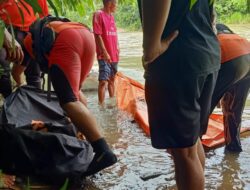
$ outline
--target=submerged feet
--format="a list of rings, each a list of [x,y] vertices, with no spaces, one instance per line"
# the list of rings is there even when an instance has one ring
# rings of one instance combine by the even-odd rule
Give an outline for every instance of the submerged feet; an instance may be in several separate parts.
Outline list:
[[[13,186],[15,182],[15,176],[5,174],[1,173],[0,176],[0,188],[9,188],[13,187]]]
[[[227,145],[226,144],[225,150],[231,152],[239,153],[242,152],[242,148],[240,144],[235,143],[231,143]]]
[[[86,176],[88,176],[96,173],[116,163],[117,162],[117,158],[115,154],[110,150],[108,150],[100,153],[96,153],[86,172],[85,175]]]

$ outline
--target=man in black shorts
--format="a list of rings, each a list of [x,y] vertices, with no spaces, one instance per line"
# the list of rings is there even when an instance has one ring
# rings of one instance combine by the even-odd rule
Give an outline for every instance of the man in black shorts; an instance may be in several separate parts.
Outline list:
[[[148,110],[150,129],[153,147],[160,149],[168,149],[171,153],[174,161],[177,186],[179,190],[191,190],[204,189],[204,173],[205,157],[200,138],[206,131],[210,109],[211,100],[220,64],[220,50],[218,42],[212,28],[211,21],[211,14],[213,2],[208,0],[186,1],[174,1],[168,0],[162,1],[142,0],[138,2],[142,9],[143,39],[143,63],[145,70],[145,91]]]

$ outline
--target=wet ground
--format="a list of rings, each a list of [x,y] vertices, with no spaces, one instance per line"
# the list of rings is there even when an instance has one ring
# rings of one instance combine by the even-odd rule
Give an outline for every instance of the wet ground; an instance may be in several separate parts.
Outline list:
[[[151,147],[150,139],[146,136],[134,121],[132,117],[127,113],[118,110],[111,106],[114,101],[107,99],[105,109],[99,107],[97,103],[97,96],[96,91],[87,91],[86,94],[88,101],[88,107],[96,117],[102,132],[118,157],[118,163],[94,176],[86,179],[84,190],[167,190],[176,189],[174,177],[174,168],[173,163],[169,155],[163,150],[156,150]],[[206,190],[250,190],[250,134],[246,134],[242,139],[243,152],[239,154],[224,153],[224,147],[222,147],[206,152],[206,166],[205,170],[206,182]],[[142,35],[139,31],[135,33],[120,33],[119,36],[121,52],[120,71],[133,78],[143,83],[143,72],[140,61],[142,53],[141,42]],[[232,29],[236,32],[250,39],[250,25],[238,26],[233,25]],[[96,76],[97,64],[89,80],[86,88],[95,90],[97,85]],[[245,108],[243,126],[250,126],[250,104]]]
[[[114,150],[118,157],[119,161],[116,165],[105,170],[93,177],[87,179],[84,189],[98,190],[100,189],[104,190],[108,189],[113,190],[167,190],[176,189],[174,177],[174,172],[173,163],[168,154],[164,151],[157,150],[152,148],[150,143],[150,139],[144,135],[142,131],[134,121],[132,117],[126,113],[119,111],[115,108],[110,108],[109,104],[112,104],[112,101],[107,103],[106,109],[100,109],[97,104],[97,96],[95,92],[87,92],[87,96],[90,110],[96,115],[101,130]],[[205,171],[206,181],[206,190],[250,190],[250,134],[248,133],[242,137],[243,152],[239,154],[226,153],[222,147],[206,152],[206,167]],[[143,83],[143,72],[140,61],[142,53],[141,44],[142,33],[120,33],[119,37],[121,52],[120,71],[133,78]],[[250,25],[232,25],[231,28],[236,32],[250,39]],[[243,126],[250,126],[250,106],[248,105],[245,110],[243,120],[244,118]],[[220,112],[220,110],[215,111]]]
[[[95,190],[99,189],[122,190],[146,190],[175,189],[174,172],[173,163],[168,154],[164,151],[160,151],[152,148],[150,143],[150,139],[144,135],[142,131],[134,121],[132,117],[126,113],[113,108],[100,109],[96,103],[97,97],[94,93],[88,93],[89,108],[96,116],[101,130],[114,150],[118,157],[119,161],[117,164],[112,167],[105,170],[94,177],[87,180],[85,189],[91,189]],[[242,138],[242,144],[244,151],[239,154],[231,154],[225,153],[223,147],[208,151],[206,154],[206,189],[212,190],[216,189],[227,190],[233,189],[238,190],[242,189],[246,190],[250,189],[250,180],[249,176],[250,172],[250,140],[249,135]],[[245,116],[250,120],[250,115],[246,113]],[[248,127],[250,124],[248,120]]]

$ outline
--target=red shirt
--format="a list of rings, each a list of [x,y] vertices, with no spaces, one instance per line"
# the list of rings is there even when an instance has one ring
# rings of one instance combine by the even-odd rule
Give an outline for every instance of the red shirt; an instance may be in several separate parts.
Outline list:
[[[101,35],[102,39],[106,49],[109,54],[111,58],[111,62],[117,62],[119,61],[119,57],[118,44],[117,30],[114,18],[112,14],[109,14],[103,11],[104,10],[100,10],[93,14],[93,26],[94,34],[99,35]],[[97,59],[103,59],[103,53],[99,46],[97,44],[96,48],[97,54]]]
[[[9,0],[5,2],[0,4],[0,17],[5,23],[6,24],[10,25],[11,24],[15,27],[16,27],[23,31],[28,31],[30,26],[36,19],[36,17],[33,10],[31,6],[23,0],[17,1],[13,0]],[[48,14],[48,8],[46,0],[38,0],[38,2],[42,9],[43,14],[40,14],[41,17],[49,15]],[[20,12],[20,9],[23,15],[23,19]],[[9,21],[8,17],[9,15],[10,19]]]
[[[47,0],[38,0],[38,3],[42,10],[42,13],[39,14],[39,17],[42,18],[49,15],[48,5],[47,4]]]
[[[59,33],[67,29],[86,29],[88,28],[84,25],[80,23],[76,22],[66,22],[58,21],[55,21],[48,23],[46,27],[52,28],[56,33]],[[26,49],[32,58],[35,58],[32,47],[32,38],[30,33],[27,34],[24,40],[24,45]]]
[[[222,64],[226,62],[241,56],[248,54],[250,54],[250,42],[244,38],[236,34],[218,34],[217,36],[220,43],[221,51],[221,62]]]

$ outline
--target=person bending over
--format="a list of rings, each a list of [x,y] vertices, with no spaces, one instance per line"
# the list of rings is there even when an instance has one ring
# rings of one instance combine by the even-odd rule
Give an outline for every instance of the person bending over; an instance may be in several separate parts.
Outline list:
[[[94,117],[86,107],[86,101],[81,91],[81,85],[88,75],[93,64],[95,53],[95,44],[94,37],[87,27],[79,23],[71,22],[52,21],[45,26],[46,30],[56,31],[56,38],[49,51],[46,55],[49,72],[53,87],[59,99],[61,105],[75,126],[84,134],[86,138],[91,144],[95,153],[94,157],[85,175],[91,175],[117,162],[117,159],[115,155],[109,147],[105,140],[100,133],[98,129],[97,123]],[[37,43],[32,41],[32,36],[29,35],[25,38],[24,43],[26,48],[32,55],[32,43]],[[37,51],[33,53],[36,55]]]
[[[219,41],[221,49],[221,67],[219,71],[218,77],[213,95],[211,107],[211,114],[214,109],[218,103],[221,103],[223,113],[225,142],[226,146],[226,150],[234,152],[241,152],[242,150],[240,139],[240,134],[242,115],[245,105],[249,91],[250,83],[250,42],[246,39],[236,34],[229,28],[223,24],[216,24],[217,33],[217,37]]]

